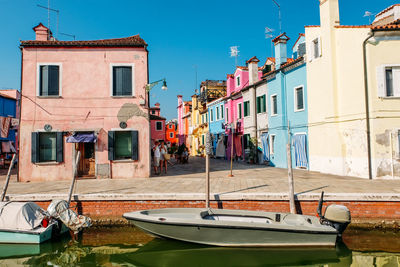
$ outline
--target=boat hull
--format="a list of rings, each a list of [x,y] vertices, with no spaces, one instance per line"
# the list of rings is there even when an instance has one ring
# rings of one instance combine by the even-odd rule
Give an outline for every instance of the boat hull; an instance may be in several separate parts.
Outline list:
[[[134,225],[145,231],[154,235],[177,240],[202,244],[218,246],[241,247],[277,247],[282,246],[286,247],[307,246],[335,246],[337,238],[337,232],[333,230],[328,232],[325,228],[320,231],[316,229],[314,230],[291,227],[275,227],[271,225],[266,226],[255,223],[222,223],[199,219],[189,220],[176,220],[166,217],[166,220],[156,220],[142,216],[134,216],[134,214],[125,214],[124,217],[131,221]]]
[[[62,224],[61,231],[57,233],[54,228],[57,227],[57,222],[50,224],[47,228],[42,231],[28,231],[8,230],[0,229],[0,243],[21,244],[39,244],[47,241],[54,237],[55,234],[63,234],[69,230]]]

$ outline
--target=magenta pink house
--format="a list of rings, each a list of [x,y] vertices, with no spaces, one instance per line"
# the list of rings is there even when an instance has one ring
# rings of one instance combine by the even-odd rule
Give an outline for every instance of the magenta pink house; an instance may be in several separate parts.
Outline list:
[[[50,30],[41,24],[34,28],[36,39],[29,41],[21,41],[20,45],[22,53],[21,68],[22,83],[21,90],[22,96],[20,130],[20,154],[18,174],[20,181],[60,180],[71,180],[76,170],[79,177],[108,178],[150,177],[150,125],[148,107],[148,96],[145,87],[148,82],[148,52],[146,42],[138,35],[124,38],[84,41],[58,41],[53,38]],[[74,163],[81,154],[77,167]]]
[[[249,72],[248,67],[241,66],[237,66],[234,74],[227,74],[227,95],[225,98],[225,105],[226,123],[232,125],[233,125],[233,136],[232,133],[232,129],[230,127],[226,127],[226,133],[228,136],[228,144],[226,148],[226,157],[230,160],[231,151],[232,135],[233,137],[233,151],[234,156],[241,157],[243,158],[244,149],[243,147],[243,143],[244,125],[243,120],[245,111],[244,108],[243,97],[241,91],[244,88],[249,85]],[[258,78],[260,79],[262,75],[262,71],[258,71]]]
[[[166,118],[160,116],[160,104],[156,102],[155,107],[150,108],[150,113],[151,133],[151,141],[153,145],[155,141],[165,141],[165,132],[166,132],[165,128],[165,124]]]

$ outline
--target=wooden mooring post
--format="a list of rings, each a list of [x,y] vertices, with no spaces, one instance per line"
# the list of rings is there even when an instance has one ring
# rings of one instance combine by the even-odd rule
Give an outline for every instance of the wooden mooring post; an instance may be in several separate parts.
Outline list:
[[[12,158],[7,175],[6,180],[2,193],[1,197],[1,201],[4,201],[8,187],[10,179],[11,171],[12,168],[16,160],[17,156],[17,154],[15,153]]]
[[[68,206],[70,206],[70,204],[74,187],[77,174],[78,170],[78,166],[80,158],[80,151],[78,151],[76,158],[74,172],[70,188],[68,198]]]
[[[291,153],[290,134],[290,129],[289,122],[287,123],[288,133],[287,153],[288,175],[289,193],[290,213],[296,214],[296,211],[294,197],[294,183],[293,179],[292,162]]]

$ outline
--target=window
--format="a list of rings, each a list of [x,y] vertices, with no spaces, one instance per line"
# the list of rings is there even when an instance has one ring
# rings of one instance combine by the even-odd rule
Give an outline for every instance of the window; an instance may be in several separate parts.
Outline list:
[[[170,138],[174,138],[174,133],[172,132],[170,132],[169,135]]]
[[[276,136],[271,134],[270,137],[270,154],[273,155],[274,153],[274,148],[275,140]]]
[[[38,68],[38,83],[39,85],[38,96],[59,96],[60,94],[60,80],[61,82],[60,75],[60,65],[39,65]]]
[[[174,127],[172,126],[174,125],[170,124],[168,125],[169,129],[172,129]]]
[[[138,160],[138,131],[108,131],[108,156],[109,160],[122,160],[127,159]]]
[[[56,133],[40,133],[39,136],[39,161],[42,162],[56,161]]]
[[[226,114],[225,112],[226,116],[225,118],[226,120],[224,121],[228,122],[228,113],[229,115],[228,111],[229,111],[227,107],[226,110]]]
[[[210,109],[210,122],[214,121],[213,120],[213,109]]]
[[[302,44],[301,42],[298,46],[297,51],[297,56],[299,57],[303,57],[306,53],[306,44],[304,41]]]
[[[202,145],[206,144],[205,143],[205,137],[206,136],[202,135]]]
[[[158,131],[162,131],[163,127],[163,123],[161,121],[157,121],[156,124],[156,130]]]
[[[399,65],[395,66],[385,65],[381,65],[383,66],[378,67],[378,96],[381,97],[400,97],[400,67]]]
[[[31,159],[32,163],[49,162],[63,162],[63,132],[32,132],[31,155]]]
[[[276,115],[278,114],[277,103],[277,95],[272,95],[271,98],[271,116]]]
[[[219,111],[219,107],[216,107],[216,120],[219,120],[220,115]]]
[[[153,110],[152,109],[151,114],[155,114],[155,110]]]
[[[244,104],[244,117],[250,116],[250,106],[249,101],[245,101]]]
[[[132,96],[134,95],[133,90],[133,74],[134,74],[133,70],[133,66],[132,64],[130,65],[125,65],[119,66],[121,65],[112,66],[112,96]]]
[[[221,105],[220,108],[221,115],[221,119],[224,119],[224,105]]]
[[[300,111],[304,110],[304,99],[303,88],[302,86],[294,89],[294,110],[296,111]]]
[[[261,95],[263,96],[258,96],[256,100],[257,101],[256,105],[257,104],[256,108],[257,110],[257,114],[260,113],[266,112],[266,99],[265,95]]]
[[[237,76],[236,79],[237,83],[237,87],[241,86],[240,85],[240,76]]]
[[[321,57],[321,46],[320,39],[319,37],[315,39],[312,41],[313,47],[312,45],[313,52],[312,50],[313,54],[313,58],[316,58]]]
[[[242,103],[238,103],[238,119],[241,119],[242,117]]]
[[[205,121],[207,124],[208,120],[208,113],[206,113],[205,116]]]

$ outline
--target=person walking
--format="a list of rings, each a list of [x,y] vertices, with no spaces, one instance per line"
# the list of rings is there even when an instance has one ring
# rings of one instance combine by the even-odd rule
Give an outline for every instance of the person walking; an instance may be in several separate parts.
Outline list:
[[[160,166],[160,174],[162,173],[163,165],[164,167],[165,174],[167,174],[167,159],[165,155],[169,152],[167,152],[167,147],[165,145],[163,141],[161,141],[160,148],[160,152],[161,156],[160,161],[161,159]]]
[[[160,165],[161,156],[160,149],[158,141],[156,141],[153,149],[154,153],[154,158],[153,162],[155,175],[158,175],[158,168]]]

